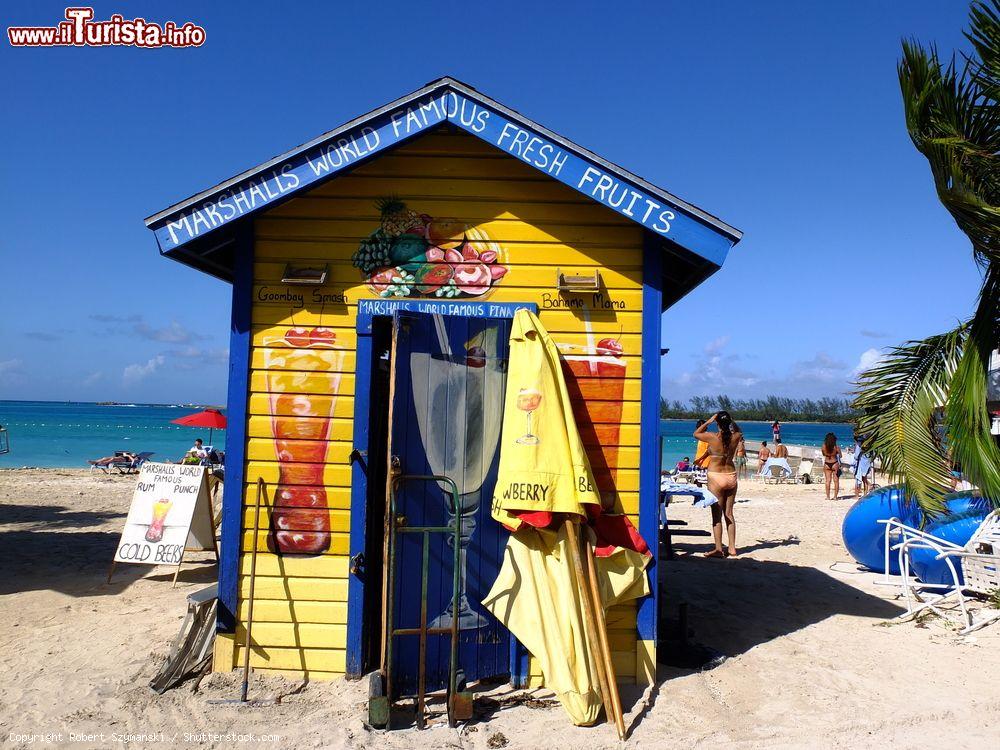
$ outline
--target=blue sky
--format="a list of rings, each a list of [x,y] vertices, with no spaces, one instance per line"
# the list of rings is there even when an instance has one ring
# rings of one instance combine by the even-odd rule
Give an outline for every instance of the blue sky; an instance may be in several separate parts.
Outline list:
[[[13,49],[0,43],[8,113],[1,121],[4,167],[0,174],[3,226],[0,250],[0,398],[225,402],[230,287],[159,256],[143,217],[445,74],[451,75],[745,230],[724,269],[665,314],[664,396],[683,399],[698,394],[825,396],[842,394],[855,369],[889,344],[943,330],[971,312],[980,278],[967,243],[936,199],[925,161],[911,146],[904,128],[895,70],[901,38],[909,35],[947,50],[962,46],[967,3],[924,0],[829,3],[673,2],[656,3],[289,3],[97,3],[97,20],[115,13],[158,21],[193,21],[205,27],[208,41],[199,49]],[[52,25],[63,18],[64,3],[5,3],[2,25]]]

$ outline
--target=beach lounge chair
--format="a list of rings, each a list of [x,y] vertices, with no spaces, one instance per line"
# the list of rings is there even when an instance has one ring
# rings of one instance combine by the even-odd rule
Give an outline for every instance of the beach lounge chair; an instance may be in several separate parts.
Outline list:
[[[898,553],[900,574],[899,580],[908,611],[894,619],[901,621],[911,619],[928,609],[945,618],[958,616],[965,626],[960,632],[964,635],[1000,619],[1000,611],[993,610],[976,619],[979,612],[970,609],[965,591],[985,596],[993,596],[1000,588],[1000,510],[993,510],[983,521],[964,547],[906,525],[894,518],[886,522],[886,560],[891,549]],[[946,563],[952,581],[944,584],[925,584],[915,579],[910,568],[910,553],[916,549],[927,549],[937,553],[935,558]],[[958,606],[957,612],[953,606],[947,609],[942,606],[954,599]],[[927,590],[943,590],[943,593],[927,593]]]
[[[149,684],[151,689],[160,694],[177,685],[191,674],[200,674],[207,670],[210,665],[215,636],[215,627],[218,592],[217,583],[189,595],[186,615],[181,625],[180,630],[171,647],[169,654]]]
[[[811,459],[802,459],[797,472],[798,480],[803,483],[811,483],[815,481],[812,477],[812,473],[814,466],[814,461]]]
[[[767,484],[771,484],[784,483],[788,478],[787,473],[783,467],[775,464],[768,466],[768,473],[763,475],[764,483]]]
[[[140,467],[152,456],[154,452],[142,452],[134,455],[124,451],[116,451],[113,456],[89,461],[91,471],[99,469],[108,474],[116,470],[121,474],[137,473]]]

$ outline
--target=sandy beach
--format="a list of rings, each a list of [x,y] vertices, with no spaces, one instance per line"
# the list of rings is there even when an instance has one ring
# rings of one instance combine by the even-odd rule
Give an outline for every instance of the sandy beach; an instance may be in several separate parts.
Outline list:
[[[827,503],[819,486],[768,486],[754,482],[743,484],[736,510],[743,557],[726,560],[707,560],[696,554],[708,548],[708,512],[681,502],[672,506],[672,517],[687,524],[674,528],[675,559],[662,561],[667,614],[675,615],[679,601],[688,602],[695,639],[729,656],[713,671],[697,672],[661,666],[653,690],[623,689],[630,747],[852,747],[890,744],[895,748],[996,746],[1000,739],[1000,707],[996,702],[1000,657],[1000,626],[962,637],[940,620],[890,625],[886,620],[902,611],[892,589],[873,586],[873,575],[858,571],[840,543],[840,521],[851,499]],[[156,741],[226,748],[253,734],[284,747],[548,747],[554,743],[577,748],[619,747],[610,725],[575,729],[544,691],[531,691],[528,703],[505,687],[477,700],[477,720],[454,731],[443,725],[426,730],[374,731],[364,725],[366,693],[362,683],[341,681],[305,685],[278,677],[255,678],[250,697],[281,699],[264,706],[216,705],[208,701],[238,697],[239,674],[210,675],[194,694],[191,681],[159,697],[146,688],[184,617],[186,595],[214,581],[215,569],[210,554],[185,569],[175,590],[170,587],[172,571],[125,567],[106,585],[105,578],[129,503],[134,480],[73,470],[0,471],[0,624],[7,635],[0,656],[0,733],[5,747],[37,747],[44,743],[35,735],[54,734],[55,746],[102,747],[118,745],[122,735],[157,733]]]

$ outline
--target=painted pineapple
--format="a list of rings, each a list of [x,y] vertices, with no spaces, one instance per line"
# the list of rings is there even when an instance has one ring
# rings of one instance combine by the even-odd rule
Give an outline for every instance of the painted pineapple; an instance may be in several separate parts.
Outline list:
[[[406,206],[405,202],[394,196],[377,199],[376,204],[381,216],[381,228],[386,234],[393,236],[401,234],[413,227],[420,224],[420,215]]]

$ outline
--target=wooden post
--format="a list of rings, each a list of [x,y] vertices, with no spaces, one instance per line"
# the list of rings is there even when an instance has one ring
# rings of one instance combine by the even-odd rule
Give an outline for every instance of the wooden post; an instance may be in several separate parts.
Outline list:
[[[599,682],[605,712],[608,720],[617,722],[613,706],[610,700],[609,677],[614,678],[607,674],[598,635],[597,622],[594,613],[588,586],[586,581],[581,558],[579,538],[575,524],[568,517],[564,522],[570,555],[583,609],[584,619],[584,629],[592,655]]]
[[[386,446],[385,502],[383,524],[382,575],[379,670],[384,676],[386,669],[387,649],[391,648],[388,634],[393,624],[387,620],[387,601],[391,593],[388,588],[389,536],[392,531],[391,527],[394,522],[390,513],[390,498],[395,470],[392,451],[392,441],[396,377],[399,324],[399,315],[394,315],[391,325],[391,335],[389,357],[389,369]]]
[[[247,615],[245,627],[246,632],[244,650],[243,676],[241,688],[241,702],[246,703],[247,699],[250,667],[250,655],[252,646],[251,631],[253,619],[255,579],[259,531],[260,507],[265,484],[262,478],[258,478],[254,522],[253,545],[251,552],[251,559]]]
[[[607,633],[605,614],[597,578],[593,550],[588,539],[584,541],[584,554],[586,558],[590,592],[592,597],[598,625],[597,630],[609,686],[609,696],[614,712],[614,718],[620,739],[625,740],[625,730],[623,714],[611,654]]]

